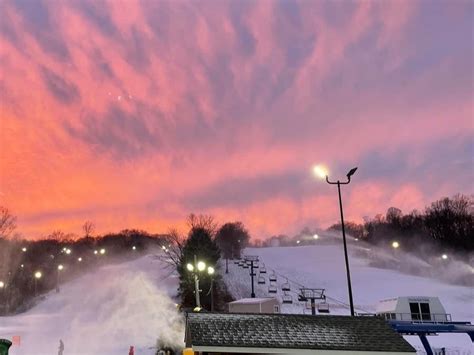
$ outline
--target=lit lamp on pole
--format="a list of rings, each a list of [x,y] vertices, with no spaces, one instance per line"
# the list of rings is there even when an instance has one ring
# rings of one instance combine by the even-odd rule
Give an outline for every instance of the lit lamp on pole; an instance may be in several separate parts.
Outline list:
[[[356,171],[357,167],[350,170],[346,175],[348,181],[341,182],[340,180],[334,181],[330,181],[328,175],[328,171],[323,165],[318,165],[313,168],[313,172],[318,178],[325,179],[327,183],[333,185],[337,185],[338,189],[339,203],[340,211],[341,223],[343,238],[344,253],[345,259],[347,279],[349,299],[350,303],[351,316],[355,316],[352,290],[350,272],[345,231],[343,211],[341,192],[340,186],[349,184],[353,175]]]
[[[61,264],[59,264],[57,268],[57,277],[56,292],[59,292],[60,291],[59,287],[60,281],[60,273],[64,268],[65,267]]]
[[[37,295],[37,285],[38,281],[42,278],[42,274],[41,271],[36,271],[34,275],[34,282],[35,294],[35,298]]]
[[[192,273],[194,277],[195,294],[196,306],[195,311],[199,311],[202,309],[200,300],[199,277],[199,273],[203,273],[207,268],[207,274],[211,276],[214,274],[215,270],[212,266],[207,267],[204,261],[197,261],[197,257],[194,255],[194,264],[190,263],[187,263],[186,267],[188,271]],[[211,279],[211,310],[213,307],[213,302],[212,281],[212,277]]]

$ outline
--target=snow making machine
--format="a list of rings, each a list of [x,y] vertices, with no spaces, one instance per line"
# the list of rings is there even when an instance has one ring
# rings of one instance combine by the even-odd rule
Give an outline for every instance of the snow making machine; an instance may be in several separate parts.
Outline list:
[[[435,335],[442,333],[465,333],[469,335],[472,342],[474,342],[474,325],[466,321],[453,321],[451,315],[446,312],[438,297],[416,296],[407,296],[383,300],[379,302],[376,308],[376,315],[384,317],[394,330],[403,335],[418,335],[426,351],[427,355],[434,355],[426,336]]]

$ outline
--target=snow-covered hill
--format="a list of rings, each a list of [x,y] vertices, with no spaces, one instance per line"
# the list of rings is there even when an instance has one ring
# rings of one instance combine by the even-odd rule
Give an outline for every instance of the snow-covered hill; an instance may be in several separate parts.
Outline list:
[[[452,285],[431,277],[414,276],[409,274],[411,270],[419,274],[430,274],[430,269],[436,268],[425,261],[396,251],[388,253],[374,247],[353,241],[349,247],[353,294],[356,311],[363,313],[373,313],[379,300],[401,296],[438,296],[454,320],[470,321],[474,323],[474,287]],[[284,295],[280,287],[288,280],[291,285],[291,294],[294,304],[282,306],[282,313],[311,313],[304,302],[297,302],[297,294],[301,286],[326,289],[331,314],[349,314],[346,277],[342,241],[338,238],[329,240],[319,240],[317,245],[294,247],[252,248],[245,250],[246,255],[258,255],[267,268],[266,285],[258,285],[256,281],[256,297],[273,296],[268,293],[269,275],[275,272],[277,277],[278,291],[277,297]],[[233,295],[237,298],[250,297],[250,282],[249,269],[245,269],[233,263],[229,263],[229,274],[225,275],[226,284]],[[449,346],[448,354],[474,354],[474,349],[468,336],[463,334],[452,334],[429,338],[433,347]],[[423,349],[417,337],[410,336],[406,339],[418,349]],[[440,272],[453,273],[446,262],[446,267],[439,266]],[[387,267],[397,266],[401,270],[392,270]],[[462,273],[470,267],[464,264]]]
[[[156,254],[151,254],[135,260],[107,266],[62,285],[60,293],[52,292],[44,296],[40,302],[26,313],[10,317],[0,317],[0,337],[10,338],[18,334],[21,338],[21,345],[11,347],[11,355],[56,355],[60,338],[65,343],[64,355],[127,354],[130,345],[134,345],[136,354],[154,354],[157,339],[179,346],[183,346],[184,330],[183,321],[175,306],[174,299],[178,281]],[[374,312],[377,300],[406,295],[433,295],[439,297],[454,320],[465,320],[474,322],[474,291],[472,286],[457,286],[441,281],[451,274],[457,279],[452,266],[461,273],[472,270],[471,266],[452,262],[433,268],[432,263],[401,253],[388,253],[364,244],[352,242],[349,247],[354,300],[357,312]],[[325,288],[332,314],[349,314],[347,303],[347,290],[341,240],[322,236],[317,245],[312,246],[246,249],[246,255],[259,255],[267,270],[266,285],[256,285],[256,296],[268,296],[268,277],[274,270],[278,280],[278,296],[282,296],[281,285],[289,279],[294,304],[282,306],[282,312],[310,313],[303,303],[297,302],[297,291],[300,286]],[[223,263],[220,271],[224,276],[229,289],[238,298],[250,296],[250,271],[229,263],[229,274],[225,275]],[[444,335],[429,338],[434,347],[448,346],[448,355],[461,355],[474,354],[474,350],[467,335]],[[421,345],[417,337],[406,337],[415,346],[421,350]],[[434,274],[446,273],[439,278],[427,277]],[[422,276],[414,276],[409,273],[415,273]]]
[[[159,338],[165,342],[182,346],[184,338],[184,329],[183,322],[172,298],[176,293],[177,279],[164,268],[164,263],[155,255],[149,255],[132,261],[103,267],[98,270],[63,285],[60,293],[52,292],[44,296],[43,300],[26,313],[12,317],[0,317],[0,338],[10,338],[20,335],[20,346],[11,346],[10,355],[50,355],[58,353],[59,340],[62,339],[65,345],[64,354],[78,355],[107,354],[113,355],[128,354],[129,346],[135,346],[135,354],[155,354],[155,347]]]

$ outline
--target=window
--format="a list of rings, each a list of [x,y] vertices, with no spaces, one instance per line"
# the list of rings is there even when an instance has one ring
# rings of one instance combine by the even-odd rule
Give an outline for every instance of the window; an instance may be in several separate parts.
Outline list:
[[[431,317],[429,303],[420,303],[421,316],[422,320],[431,320]]]
[[[280,310],[279,305],[274,305],[274,313],[280,313]]]
[[[427,303],[409,302],[411,315],[412,320],[431,320],[431,317],[429,303]]]
[[[420,320],[420,314],[419,303],[409,303],[411,316],[412,320]]]

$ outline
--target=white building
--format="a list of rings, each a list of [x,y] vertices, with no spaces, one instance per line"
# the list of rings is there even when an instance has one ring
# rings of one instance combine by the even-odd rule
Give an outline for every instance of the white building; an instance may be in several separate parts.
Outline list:
[[[451,321],[450,314],[447,314],[438,297],[420,296],[403,296],[405,297],[400,297],[383,300],[379,302],[376,308],[376,314],[383,316],[387,319],[410,321],[415,321],[442,322]]]
[[[265,314],[274,313],[280,313],[280,302],[275,298],[270,297],[268,298],[246,298],[235,301],[228,303],[229,313],[267,313]]]

